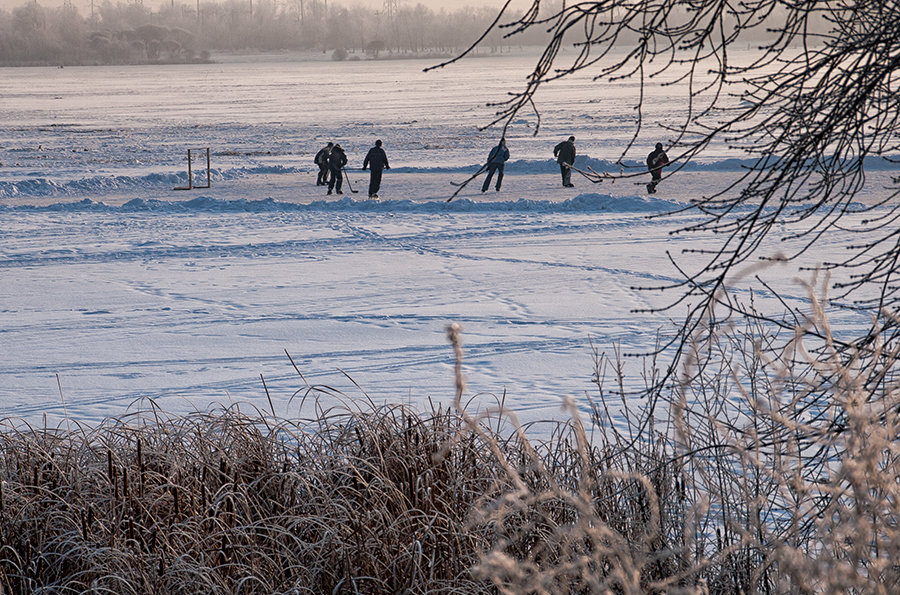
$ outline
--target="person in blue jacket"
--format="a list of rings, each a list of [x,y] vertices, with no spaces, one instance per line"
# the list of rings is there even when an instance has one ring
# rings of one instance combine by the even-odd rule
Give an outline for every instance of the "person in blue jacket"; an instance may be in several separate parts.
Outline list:
[[[375,146],[370,149],[365,157],[362,169],[370,168],[370,181],[368,191],[369,198],[377,199],[382,177],[383,170],[390,169],[388,159],[382,145],[382,140],[375,140]]]
[[[506,145],[505,138],[501,138],[498,144],[490,151],[486,165],[487,167],[487,175],[482,187],[481,191],[484,192],[488,189],[495,171],[497,172],[497,177],[495,189],[496,191],[500,190],[504,174],[504,164],[509,158],[509,151]]]

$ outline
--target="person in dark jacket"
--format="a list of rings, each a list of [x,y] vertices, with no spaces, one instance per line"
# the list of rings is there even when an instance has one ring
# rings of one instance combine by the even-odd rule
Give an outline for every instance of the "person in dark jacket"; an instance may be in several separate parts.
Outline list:
[[[488,189],[495,171],[497,172],[497,177],[495,189],[496,191],[500,190],[504,174],[504,164],[509,158],[509,151],[506,145],[505,138],[501,138],[498,144],[490,151],[486,165],[487,169],[487,176],[480,191],[484,192]]]
[[[648,193],[655,193],[657,184],[661,181],[663,167],[669,165],[669,161],[661,143],[656,143],[654,151],[649,154],[647,158],[647,165],[651,175],[651,182],[647,184],[647,189]]]
[[[368,192],[368,197],[377,199],[382,177],[383,170],[390,169],[388,159],[382,145],[382,140],[375,140],[375,146],[370,149],[365,157],[362,169],[370,168],[370,180]]]
[[[343,178],[342,171],[347,162],[347,158],[342,148],[339,144],[335,144],[332,149],[329,155],[328,162],[330,174],[330,179],[328,183],[328,195],[332,194],[333,188],[337,194],[342,194],[342,186]]]
[[[571,167],[574,163],[576,155],[576,151],[574,143],[576,137],[570,136],[567,140],[560,143],[555,146],[553,152],[560,166],[562,178],[562,185],[565,187],[575,187],[571,182]]]
[[[319,150],[315,156],[314,163],[319,166],[319,170],[317,178],[317,185],[320,186],[327,185],[329,168],[328,158],[334,143],[329,142],[326,146]]]

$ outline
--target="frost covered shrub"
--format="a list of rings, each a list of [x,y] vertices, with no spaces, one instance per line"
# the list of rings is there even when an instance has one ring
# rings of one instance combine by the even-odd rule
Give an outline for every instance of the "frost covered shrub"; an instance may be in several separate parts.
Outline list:
[[[630,589],[673,571],[670,562],[657,560],[670,519],[660,518],[658,500],[669,477],[660,471],[652,478],[618,472],[579,458],[583,431],[576,423],[561,425],[554,439],[534,444],[522,433],[502,437],[493,417],[474,418],[439,409],[428,414],[414,414],[404,407],[365,407],[357,411],[333,410],[307,422],[244,415],[236,408],[175,418],[144,414],[110,421],[97,428],[64,429],[7,427],[0,435],[0,586],[11,593],[37,590],[204,593],[246,592],[265,593],[483,593],[514,579],[495,567],[500,550],[511,559],[530,559],[543,574],[544,583],[566,592],[557,570],[565,565],[575,593],[599,584],[624,585]],[[606,544],[610,569],[575,559],[592,544]],[[598,536],[577,534],[587,507],[594,511]],[[590,478],[591,496],[586,498],[577,490],[582,472]],[[593,508],[590,497],[604,497],[604,505]]]
[[[0,520],[0,584],[6,592],[32,592],[36,590],[199,593],[329,593],[476,590],[468,572],[482,546],[483,535],[465,530],[464,518],[472,500],[484,492],[485,449],[466,435],[455,416],[439,410],[428,416],[414,416],[399,406],[364,411],[327,413],[309,423],[244,416],[236,409],[177,417],[140,417],[111,421],[94,430],[8,429],[0,434],[0,474],[3,478]],[[436,462],[431,455],[454,437],[458,447]]]
[[[478,504],[478,522],[494,528],[496,539],[473,571],[503,593],[900,593],[900,390],[895,379],[900,345],[876,345],[874,349],[854,351],[834,339],[822,302],[812,294],[809,318],[796,330],[789,348],[773,356],[777,332],[760,324],[721,326],[705,343],[692,345],[693,352],[675,386],[653,387],[640,402],[621,399],[622,378],[612,391],[606,390],[606,358],[597,357],[599,397],[592,406],[592,428],[583,429],[575,414],[569,430],[540,445],[499,453],[510,488]]]
[[[900,388],[896,381],[900,345],[869,345],[860,350],[836,339],[825,312],[825,299],[810,292],[810,313],[795,330],[786,349],[772,349],[779,343],[776,330],[751,323],[744,329],[724,328],[705,344],[696,345],[677,389],[667,396],[674,448],[683,464],[696,525],[691,536],[698,559],[707,558],[701,575],[711,592],[834,593],[900,593],[900,532],[900,441]],[[891,327],[897,321],[888,316]]]
[[[3,592],[230,593],[895,593],[900,591],[900,497],[899,394],[893,377],[899,346],[884,345],[859,353],[836,348],[821,305],[814,298],[812,315],[788,350],[771,358],[772,331],[758,326],[721,328],[710,341],[697,345],[677,385],[650,391],[643,401],[621,400],[622,378],[613,391],[605,386],[607,360],[598,355],[598,390],[589,416],[579,416],[569,400],[570,419],[535,437],[519,427],[500,401],[495,411],[470,412],[460,405],[464,388],[458,332],[452,335],[457,353],[457,408],[422,412],[360,400],[356,409],[321,410],[312,420],[288,420],[232,408],[206,414],[167,417],[155,409],[90,427],[32,428],[9,421],[0,433],[0,583]]]

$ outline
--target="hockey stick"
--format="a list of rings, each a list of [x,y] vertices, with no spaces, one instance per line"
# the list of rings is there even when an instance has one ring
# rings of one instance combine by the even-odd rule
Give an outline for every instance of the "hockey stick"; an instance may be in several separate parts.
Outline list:
[[[568,168],[580,174],[587,179],[593,183],[599,183],[603,181],[608,176],[595,171],[589,165],[587,172],[575,167],[572,165],[568,165]]]
[[[452,201],[466,185],[472,181],[479,175],[484,172],[487,168],[487,164],[481,166],[481,168],[467,179],[461,183],[451,182],[451,184],[458,187],[456,191],[448,198],[446,202]]]
[[[343,172],[347,182],[348,190],[352,193],[358,193],[358,191],[353,189],[350,180],[349,176],[347,173],[346,169],[342,167],[342,172]]]

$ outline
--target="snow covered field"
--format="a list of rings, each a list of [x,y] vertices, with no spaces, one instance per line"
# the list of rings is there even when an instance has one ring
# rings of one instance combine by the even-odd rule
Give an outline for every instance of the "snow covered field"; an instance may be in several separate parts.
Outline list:
[[[278,414],[298,414],[305,385],[284,352],[288,352],[308,382],[380,402],[450,402],[453,392],[452,353],[444,331],[450,321],[462,324],[469,392],[502,395],[527,421],[558,416],[561,397],[593,394],[592,350],[641,352],[653,347],[658,329],[671,329],[668,316],[635,315],[631,309],[666,304],[671,296],[633,290],[676,278],[664,252],[711,239],[669,236],[688,216],[648,219],[716,189],[739,172],[740,161],[721,146],[662,184],[652,199],[630,181],[594,185],[576,175],[574,188],[561,189],[551,147],[574,133],[582,165],[610,172],[632,130],[635,84],[599,87],[580,77],[556,85],[541,93],[542,133],[533,138],[534,116],[522,115],[507,134],[512,155],[502,190],[480,193],[480,178],[449,204],[453,186],[478,168],[500,132],[478,130],[494,113],[483,104],[502,99],[524,79],[535,55],[476,58],[437,72],[423,73],[424,61],[233,61],[210,65],[3,70],[0,80],[0,276],[0,417],[96,420],[154,402],[172,413],[237,401],[269,410],[262,375]],[[383,138],[393,169],[385,173],[380,203],[365,201],[367,173],[350,171],[353,193],[329,197],[315,183],[313,155],[328,140],[342,143],[355,169],[376,138]],[[186,148],[211,147],[212,188],[175,192],[186,183]],[[683,113],[670,88],[650,92],[643,113],[650,122],[671,122]],[[637,168],[663,131],[649,129],[625,162]],[[874,171],[863,199],[878,196],[889,172]],[[794,268],[770,272],[785,287],[796,273]],[[842,239],[834,234],[816,257],[841,248]],[[639,382],[640,361],[630,359],[631,382]]]

